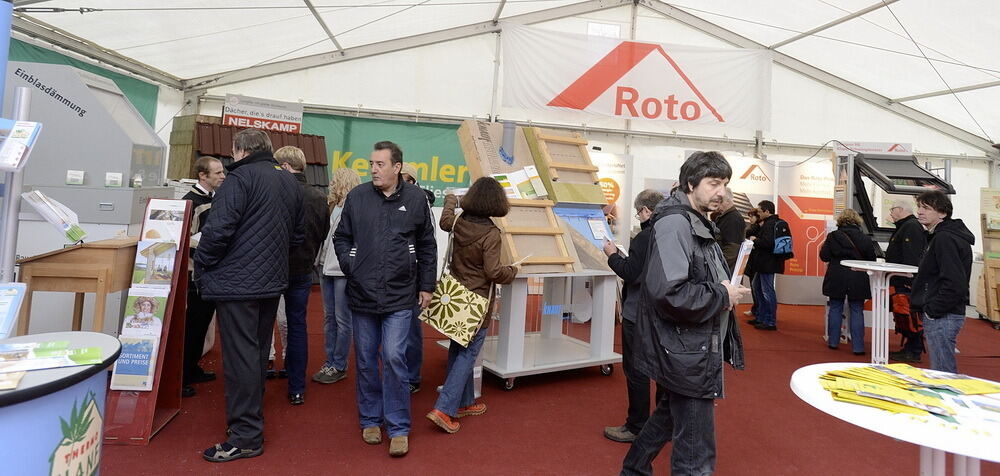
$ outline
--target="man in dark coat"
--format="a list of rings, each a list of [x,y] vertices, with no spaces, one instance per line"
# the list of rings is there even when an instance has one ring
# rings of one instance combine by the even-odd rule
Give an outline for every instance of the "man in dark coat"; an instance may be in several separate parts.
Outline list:
[[[302,189],[303,231],[303,242],[299,245],[290,249],[289,260],[289,285],[283,294],[287,324],[287,347],[285,351],[285,367],[288,377],[288,398],[292,405],[304,404],[305,380],[308,356],[306,313],[313,282],[314,266],[318,252],[329,231],[329,213],[326,201],[326,196],[315,187],[307,183],[304,173],[306,166],[306,159],[302,150],[293,146],[285,146],[275,151],[275,159],[283,169],[291,173]]]
[[[381,426],[385,424],[390,440],[389,455],[404,456],[408,451],[408,436],[411,424],[410,393],[406,377],[408,370],[405,350],[415,304],[424,310],[429,304],[436,284],[437,250],[428,198],[421,188],[405,182],[401,176],[403,152],[395,143],[384,141],[375,144],[370,160],[371,182],[361,184],[349,192],[334,238],[334,244],[339,263],[348,281],[348,295],[354,320],[354,338],[356,354],[358,407],[363,439],[368,444],[381,444]],[[379,359],[382,364],[381,379],[379,373]]]
[[[734,269],[741,245],[745,239],[746,223],[741,213],[735,206],[732,190],[727,187],[725,196],[718,212],[715,213],[713,219],[720,232],[718,240],[731,273]]]
[[[215,311],[215,301],[203,300],[190,272],[188,272],[187,310],[185,326],[182,397],[194,396],[196,391],[192,384],[216,380],[215,372],[206,372],[198,365],[203,352],[206,334]],[[215,191],[225,180],[224,166],[217,158],[205,156],[195,160],[195,170],[198,182],[193,185],[191,191],[184,195],[183,199],[192,201],[193,209],[190,231],[191,236],[197,236],[208,217]],[[196,240],[191,240],[191,256],[193,257],[197,244]]]
[[[952,219],[953,206],[947,195],[939,191],[928,191],[917,196],[917,219],[929,232],[928,245],[913,283],[911,298],[911,308],[923,315],[924,335],[931,361],[932,369],[947,372],[957,373],[955,354],[957,336],[964,324],[966,307],[969,301],[969,285],[972,261],[972,246],[975,242],[974,236],[961,219]]]
[[[886,252],[886,262],[897,263],[913,266],[918,266],[925,250],[927,241],[927,234],[914,215],[910,201],[899,200],[891,205],[890,214],[896,228],[890,238]],[[889,359],[904,362],[920,362],[924,346],[922,325],[909,310],[909,301],[912,282],[912,278],[898,276],[891,278],[890,284],[894,291],[892,300],[893,312],[897,317],[896,332],[903,334],[904,343],[901,351],[889,353]],[[902,308],[897,310],[897,300]]]
[[[415,318],[411,320],[411,328],[407,340],[406,352],[408,371],[406,378],[409,385],[409,390],[411,394],[419,392],[421,385],[421,370],[423,358],[423,339],[422,324],[419,319]],[[419,187],[417,169],[410,163],[404,163],[401,173],[402,178],[406,182]],[[434,192],[421,187],[427,196],[429,207],[433,207],[436,199]],[[418,304],[414,309],[414,317],[419,316],[421,310]]]
[[[777,237],[790,236],[790,232],[787,222],[779,218],[775,211],[775,206],[773,202],[766,200],[759,202],[758,207],[761,219],[759,228],[754,228],[754,235],[748,230],[748,238],[754,241],[754,246],[750,256],[751,266],[755,274],[751,284],[757,311],[756,318],[751,322],[756,329],[773,331],[777,330],[776,323],[777,300],[774,286],[775,274],[783,274],[786,257],[774,253],[775,241]]]
[[[630,240],[628,257],[621,255],[614,242],[606,241],[603,249],[608,258],[608,265],[624,282],[625,287],[622,291],[622,364],[627,384],[628,408],[625,424],[621,426],[604,428],[604,437],[619,442],[633,442],[649,417],[650,400],[649,377],[637,371],[634,362],[634,351],[636,339],[635,324],[638,312],[642,286],[641,273],[646,263],[646,255],[650,236],[652,232],[650,219],[656,207],[665,197],[657,190],[645,189],[636,196],[634,204],[640,224],[640,232]],[[657,390],[658,400],[662,392],[658,386]]]
[[[723,397],[723,360],[739,369],[743,368],[742,340],[732,312],[733,306],[749,289],[728,282],[728,270],[721,250],[714,237],[718,230],[706,216],[719,207],[732,171],[726,159],[718,152],[695,152],[681,166],[678,187],[654,211],[651,241],[644,271],[636,333],[639,337],[635,356],[636,368],[665,388],[664,394],[632,445],[623,463],[622,475],[652,475],[652,461],[667,442],[672,441],[671,474],[712,474],[715,464],[714,399]]]
[[[263,130],[245,129],[234,135],[233,163],[227,167],[229,172],[223,185],[217,192],[195,256],[195,276],[204,299],[216,301],[222,344],[229,440],[205,450],[203,456],[207,461],[220,462],[258,456],[263,453],[263,397],[266,368],[279,296],[288,286],[288,267],[289,249],[302,243],[302,190],[292,175],[282,170],[273,157],[271,141]]]

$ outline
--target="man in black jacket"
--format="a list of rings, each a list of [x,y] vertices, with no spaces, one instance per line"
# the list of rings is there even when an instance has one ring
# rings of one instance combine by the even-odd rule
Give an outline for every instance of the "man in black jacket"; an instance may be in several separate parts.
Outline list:
[[[303,231],[303,243],[290,249],[288,287],[283,294],[287,324],[287,347],[285,351],[285,367],[288,377],[288,398],[292,405],[304,404],[305,381],[308,353],[306,316],[308,302],[313,282],[313,269],[319,249],[329,230],[329,216],[325,195],[315,187],[307,183],[304,173],[306,166],[306,159],[302,150],[293,146],[285,146],[275,151],[275,158],[282,168],[292,174],[302,189]]]
[[[919,265],[918,273],[914,280],[911,298],[911,308],[923,314],[924,335],[933,370],[957,373],[955,352],[957,336],[964,324],[966,306],[969,301],[969,285],[972,261],[972,246],[975,242],[974,236],[961,220],[951,218],[953,207],[947,195],[939,191],[928,191],[917,196],[917,219],[929,232],[927,249]]]
[[[215,301],[203,300],[189,270],[188,274],[187,309],[185,327],[183,366],[183,383],[182,396],[189,397],[196,395],[196,390],[191,384],[216,380],[215,372],[206,372],[199,365],[199,361],[202,356],[206,334],[215,310]],[[193,209],[190,231],[191,236],[197,235],[207,219],[215,191],[224,182],[225,176],[223,165],[218,159],[204,155],[195,161],[195,171],[199,181],[193,185],[191,191],[184,195],[183,199],[192,201]],[[191,256],[193,257],[197,244],[196,240],[191,240]]]
[[[651,229],[650,219],[656,206],[664,199],[663,194],[656,190],[645,189],[636,196],[634,204],[640,224],[640,231],[630,241],[628,257],[621,255],[614,242],[605,241],[604,251],[608,257],[608,265],[620,277],[624,280],[625,287],[622,291],[622,364],[627,384],[628,408],[626,422],[621,426],[604,428],[604,437],[619,442],[632,442],[639,433],[649,416],[650,403],[649,384],[649,377],[636,371],[633,360],[633,351],[635,344],[635,322],[638,311],[642,281],[640,277],[645,263]],[[658,386],[657,391],[658,399],[662,391]]]
[[[777,300],[774,286],[775,274],[784,274],[785,257],[774,253],[775,243],[776,238],[790,236],[790,232],[787,222],[779,218],[775,211],[775,206],[773,202],[764,199],[758,205],[759,213],[761,220],[759,227],[753,227],[755,235],[748,231],[748,238],[755,241],[750,258],[751,266],[755,274],[751,284],[757,311],[756,318],[751,322],[756,329],[773,331],[777,330],[776,323]]]
[[[725,196],[719,209],[714,215],[713,220],[719,230],[719,243],[731,273],[734,269],[741,245],[745,238],[746,222],[740,212],[735,206],[732,190],[727,187]]]
[[[405,377],[408,383],[408,387],[411,394],[419,392],[421,385],[421,370],[423,358],[423,339],[422,324],[419,319],[415,318],[411,320],[411,326],[407,341],[406,353],[408,372]],[[433,207],[436,198],[433,191],[421,187],[417,179],[418,174],[415,166],[410,163],[404,163],[401,172],[402,179],[406,182],[421,188],[427,196],[429,207]],[[414,308],[414,317],[419,316],[421,309],[418,304]],[[434,222],[432,215],[432,223]]]
[[[289,249],[302,243],[302,191],[291,174],[282,170],[273,157],[271,141],[263,130],[247,129],[234,134],[233,163],[227,167],[229,174],[216,194],[195,255],[195,276],[204,299],[216,301],[222,344],[226,397],[226,410],[229,437],[227,441],[205,450],[203,456],[207,461],[220,462],[258,456],[263,453],[263,399],[265,374],[279,296],[288,286],[288,267]]]
[[[655,209],[646,265],[642,275],[640,307],[636,323],[637,346],[635,354],[636,369],[664,387],[665,392],[632,445],[623,463],[622,475],[651,475],[653,460],[667,442],[672,440],[671,473],[677,475],[712,474],[715,464],[714,399],[723,397],[723,362],[727,361],[737,369],[743,369],[743,350],[738,326],[732,313],[733,306],[749,289],[728,282],[728,270],[720,248],[714,239],[717,229],[706,216],[719,207],[732,171],[726,159],[718,152],[698,152],[691,155],[681,167],[678,187]]]
[[[348,193],[334,239],[335,250],[342,269],[348,280],[348,295],[354,320],[354,338],[357,364],[357,398],[363,440],[370,444],[381,444],[381,426],[385,424],[390,440],[389,455],[402,456],[408,452],[408,435],[411,423],[410,394],[406,378],[408,370],[405,350],[415,303],[423,309],[429,304],[436,284],[437,251],[431,215],[426,194],[418,187],[401,180],[403,153],[395,143],[384,141],[375,144],[370,160],[371,182],[361,184]],[[382,375],[379,379],[379,350],[381,346]]]
[[[889,240],[886,255],[886,262],[918,266],[926,248],[927,234],[923,227],[913,215],[912,205],[907,201],[900,200],[892,204],[890,214],[896,228]],[[918,327],[920,323],[909,310],[909,299],[911,291],[912,278],[898,276],[891,278],[890,284],[895,294],[891,304],[894,313],[897,317],[896,331],[903,335],[904,343],[901,351],[889,353],[889,359],[906,362],[920,362],[923,349],[923,329]],[[897,310],[897,300],[903,308]]]

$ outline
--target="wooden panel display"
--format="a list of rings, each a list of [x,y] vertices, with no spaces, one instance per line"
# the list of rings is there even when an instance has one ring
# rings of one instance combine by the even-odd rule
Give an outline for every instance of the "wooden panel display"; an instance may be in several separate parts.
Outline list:
[[[510,211],[507,216],[494,220],[503,233],[502,252],[504,262],[511,263],[530,255],[521,265],[522,273],[573,272],[575,261],[566,246],[564,234],[552,209],[554,203],[549,200],[512,199]],[[500,156],[499,151],[503,136],[503,124],[471,121],[464,121],[457,132],[472,180],[494,174],[508,173],[536,164],[521,128],[516,128],[513,156],[510,164]]]
[[[532,127],[524,129],[525,137],[532,152],[539,175],[546,187],[550,198],[557,203],[575,203],[606,204],[606,199],[600,186],[597,175],[598,167],[594,166],[589,156],[586,140],[578,133],[573,133]]]
[[[985,292],[987,313],[986,317],[991,321],[995,323],[996,328],[996,323],[1000,323],[1000,289],[997,288],[1000,283],[1000,259],[992,258],[985,258],[983,273],[986,291]]]

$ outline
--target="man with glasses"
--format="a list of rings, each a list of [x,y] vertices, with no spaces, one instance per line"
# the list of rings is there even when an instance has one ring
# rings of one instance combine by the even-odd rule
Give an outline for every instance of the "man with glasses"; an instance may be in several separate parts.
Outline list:
[[[746,228],[746,222],[740,212],[735,206],[732,190],[727,187],[721,204],[718,211],[713,216],[713,221],[719,229],[718,240],[731,273],[734,269],[741,245],[744,240]]]
[[[636,370],[633,358],[635,343],[635,320],[639,310],[639,299],[642,288],[642,270],[646,263],[646,250],[649,246],[650,224],[654,209],[664,198],[662,193],[651,189],[647,189],[640,192],[635,198],[636,217],[639,221],[639,232],[629,243],[628,256],[620,255],[618,248],[612,241],[604,241],[604,254],[608,255],[608,266],[621,278],[625,281],[625,286],[622,290],[622,368],[625,373],[625,388],[628,394],[628,413],[623,426],[610,426],[604,428],[604,438],[621,443],[631,443],[649,418],[649,378]],[[657,385],[656,394],[658,400],[662,391]]]
[[[927,243],[926,232],[913,214],[912,205],[907,201],[900,200],[893,203],[889,213],[896,228],[889,240],[886,252],[886,262],[919,266]],[[904,342],[901,351],[889,353],[889,359],[904,362],[920,362],[924,346],[922,324],[919,319],[910,312],[910,298],[912,278],[897,276],[890,279],[891,306],[896,322],[896,332],[902,334]]]
[[[657,190],[647,189],[639,193],[634,202],[636,217],[640,223],[640,232],[630,240],[628,257],[621,255],[614,242],[605,241],[604,251],[608,257],[608,265],[620,277],[624,280],[625,286],[622,291],[622,362],[627,384],[628,406],[627,418],[624,425],[604,428],[604,436],[612,441],[628,443],[634,441],[648,418],[650,413],[649,388],[650,378],[635,370],[633,356],[636,316],[638,312],[642,280],[641,273],[646,262],[646,253],[651,232],[650,220],[657,205],[664,199],[664,195]],[[661,393],[661,388],[657,388],[657,399]]]

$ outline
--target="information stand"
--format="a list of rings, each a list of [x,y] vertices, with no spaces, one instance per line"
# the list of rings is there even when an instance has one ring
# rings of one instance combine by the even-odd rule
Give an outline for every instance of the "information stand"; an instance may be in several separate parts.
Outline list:
[[[872,298],[872,342],[871,355],[873,364],[888,364],[889,331],[894,325],[890,308],[889,295],[889,283],[891,278],[896,276],[911,277],[918,271],[917,267],[902,264],[855,260],[842,260],[841,265],[856,271],[864,271],[869,275]]]
[[[152,437],[180,412],[183,368],[183,349],[186,308],[189,234],[185,232],[189,230],[191,215],[191,202],[182,200],[162,200],[166,202],[184,202],[183,215],[179,229],[185,231],[177,235],[177,256],[175,260],[169,294],[167,298],[156,360],[153,385],[151,391],[130,391],[108,390],[104,438],[105,444],[128,445],[147,445]],[[149,238],[150,231],[148,226],[151,208],[147,207],[142,237]]]

